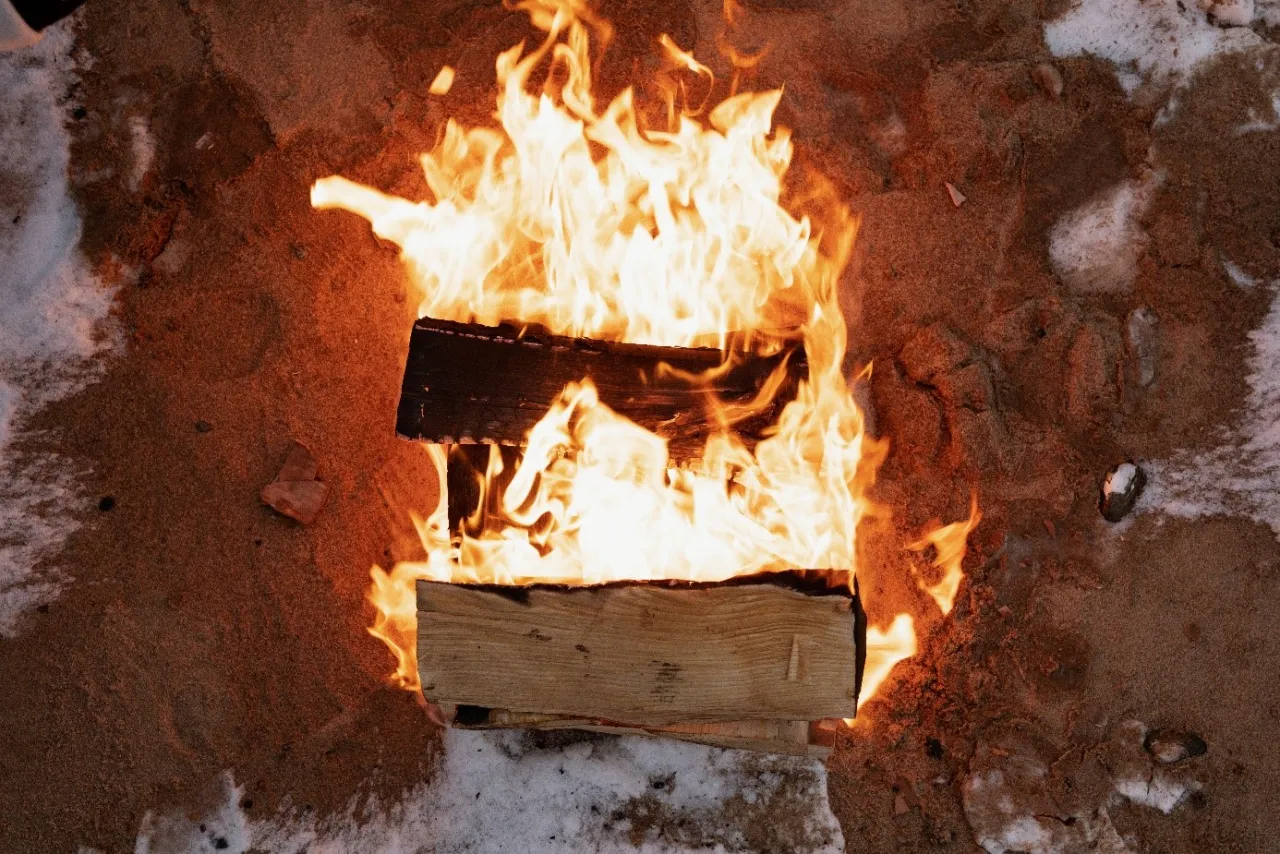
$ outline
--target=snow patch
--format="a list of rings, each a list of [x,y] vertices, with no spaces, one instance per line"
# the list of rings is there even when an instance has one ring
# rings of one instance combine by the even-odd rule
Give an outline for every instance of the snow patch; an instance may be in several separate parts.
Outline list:
[[[696,854],[727,851],[843,852],[845,842],[828,802],[825,769],[816,761],[752,754],[658,739],[588,737],[555,747],[538,747],[523,733],[446,731],[445,756],[432,784],[411,787],[397,804],[381,804],[376,798],[354,799],[344,815],[317,822],[314,818],[287,816],[252,822],[239,807],[241,792],[228,773],[223,780],[226,801],[207,815],[193,817],[183,812],[145,816],[134,854],[239,854],[251,850],[283,854],[403,854],[414,852],[488,854],[576,854],[580,852],[660,854]],[[775,836],[761,850],[744,832],[749,822]]]
[[[113,294],[92,274],[78,248],[82,224],[68,188],[69,137],[64,125],[71,104],[69,93],[76,76],[71,21],[65,20],[47,29],[38,44],[0,56],[0,187],[6,188],[0,196],[0,349],[0,636],[12,636],[23,613],[56,597],[60,582],[51,573],[38,571],[38,564],[60,545],[76,525],[67,510],[80,493],[65,461],[36,449],[40,437],[23,431],[28,418],[42,406],[80,389],[100,372],[92,358],[112,346],[114,335],[107,322]]]
[[[1233,132],[1237,137],[1252,133],[1266,133],[1280,129],[1280,92],[1271,94],[1270,107],[1270,116],[1259,117],[1251,107],[1248,112],[1250,120],[1236,127]]]
[[[1236,27],[1247,26],[1252,22],[1255,14],[1255,5],[1254,0],[1199,0],[1198,6],[1207,13],[1211,20],[1219,25]]]
[[[1093,200],[1062,216],[1049,232],[1049,255],[1054,270],[1070,290],[1079,293],[1118,292],[1128,290],[1136,279],[1139,261],[1147,243],[1147,236],[1136,220],[1145,210],[1154,192],[1157,180],[1150,178],[1125,181],[1107,190]]]
[[[1194,3],[1175,0],[1082,0],[1062,16],[1044,25],[1045,41],[1051,52],[1059,57],[1089,54],[1114,62],[1119,83],[1131,96],[1147,82],[1158,86],[1186,84],[1201,64],[1224,54],[1247,50],[1263,44],[1263,40],[1249,29],[1241,27],[1223,28],[1215,25],[1204,10]],[[1238,3],[1219,3],[1214,7],[1227,17],[1238,16],[1240,11],[1226,8]]]
[[[1047,775],[1047,769],[1037,761],[1018,756],[1014,764],[1030,767],[1015,769],[1008,775],[998,769],[972,774],[961,783],[963,806],[977,844],[988,854],[1061,854],[1068,851],[1091,851],[1100,854],[1126,854],[1130,851],[1115,829],[1105,808],[1100,806],[1081,815],[1059,815],[1043,791],[1042,778]],[[1028,770],[1035,770],[1031,782],[1023,778]]]
[[[1276,27],[1280,26],[1280,0],[1257,0],[1256,5],[1256,19],[1269,27]]]
[[[1149,778],[1141,777],[1131,777],[1115,780],[1115,789],[1118,794],[1136,804],[1153,808],[1167,815],[1183,802],[1196,788],[1190,781],[1173,778],[1157,769]]]
[[[1157,461],[1148,468],[1149,484],[1138,507],[1157,510],[1173,516],[1191,518],[1212,515],[1241,516],[1269,525],[1280,538],[1280,283],[1275,283],[1273,302],[1261,327],[1248,335],[1255,350],[1247,361],[1250,394],[1237,424],[1224,431],[1223,445],[1203,453],[1183,452],[1166,461]]]
[[[137,192],[143,180],[153,167],[156,153],[156,143],[147,120],[144,116],[136,116],[129,117],[128,124],[133,160],[129,180],[129,187],[132,192]]]
[[[1137,474],[1137,467],[1130,463],[1123,463],[1112,472],[1107,475],[1103,487],[1104,496],[1109,496],[1116,493],[1125,493]]]
[[[1254,277],[1250,275],[1237,265],[1226,258],[1221,258],[1224,270],[1236,285],[1243,288],[1250,288],[1258,284],[1258,280]]]

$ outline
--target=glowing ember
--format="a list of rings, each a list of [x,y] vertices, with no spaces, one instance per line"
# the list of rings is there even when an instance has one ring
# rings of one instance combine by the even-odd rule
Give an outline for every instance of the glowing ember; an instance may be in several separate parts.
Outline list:
[[[821,186],[806,187],[803,217],[787,211],[783,182],[792,154],[789,132],[771,125],[780,91],[733,95],[709,110],[684,103],[683,92],[710,92],[711,72],[664,35],[660,43],[671,69],[658,86],[668,96],[666,129],[647,127],[630,89],[599,111],[593,98],[589,41],[606,41],[611,31],[577,0],[530,0],[519,5],[547,38],[529,53],[519,44],[497,57],[499,129],[465,128],[450,120],[438,148],[420,159],[434,201],[412,202],[334,176],[317,182],[311,193],[316,208],[343,208],[368,218],[376,234],[399,245],[421,296],[419,316],[489,324],[510,321],[541,324],[558,334],[673,346],[709,345],[769,352],[802,338],[810,374],[781,414],[774,433],[751,449],[728,429],[711,437],[695,470],[674,468],[664,440],[611,411],[588,380],[568,386],[530,433],[523,458],[502,497],[503,527],[451,544],[444,503],[419,527],[427,559],[373,572],[371,599],[379,611],[373,631],[397,653],[397,684],[416,689],[414,580],[515,584],[663,579],[716,581],[740,575],[797,568],[829,570],[849,579],[856,566],[857,527],[869,504],[864,494],[887,447],[868,437],[842,371],[847,331],[837,300],[837,282],[851,251],[857,225],[845,207]],[[900,614],[886,630],[871,628],[863,697],[870,697],[895,663],[916,650],[912,619]],[[954,598],[965,535],[977,521],[976,511],[962,534],[934,542],[956,567],[934,594]],[[444,484],[444,449],[429,447]],[[493,452],[486,481],[496,477],[503,462]],[[531,79],[546,76],[539,94],[531,94]]]

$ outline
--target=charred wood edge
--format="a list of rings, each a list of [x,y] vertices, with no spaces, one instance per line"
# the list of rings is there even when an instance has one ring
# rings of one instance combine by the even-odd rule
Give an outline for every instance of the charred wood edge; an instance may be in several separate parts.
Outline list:
[[[861,604],[859,584],[855,575],[852,586],[852,611],[854,619],[855,677],[855,706],[860,700],[867,655],[866,637],[868,622],[866,613]]]
[[[484,445],[454,445],[449,447],[446,471],[449,532],[456,539],[462,532],[477,538],[484,530],[489,519],[502,519],[500,511],[502,498],[518,467],[520,456],[519,450],[513,447]],[[486,473],[490,452],[494,447],[501,456],[504,469],[487,490],[485,507],[480,509],[481,491],[478,480]],[[475,511],[483,509],[478,516]]]
[[[845,583],[843,572],[831,573],[815,570],[786,570],[775,572],[763,572],[735,577],[720,581],[689,581],[670,579],[616,581],[592,585],[575,585],[552,583],[538,583],[526,585],[465,584],[468,589],[497,595],[517,604],[530,604],[531,592],[542,591],[569,594],[629,587],[646,587],[675,590],[697,590],[766,584],[792,591],[808,596],[841,596],[853,600],[856,614],[862,611],[857,604],[857,593]],[[861,637],[855,636],[855,642],[865,639],[865,624]]]
[[[759,440],[772,428],[782,407],[795,396],[801,378],[807,375],[807,359],[800,341],[769,356],[735,353],[735,363],[705,384],[692,384],[680,375],[698,375],[723,365],[726,353],[714,348],[688,348],[619,343],[552,335],[539,330],[506,325],[495,327],[422,318],[413,326],[397,413],[396,433],[404,438],[446,444],[524,444],[528,432],[567,384],[591,377],[596,384],[603,402],[624,416],[668,439],[673,460],[687,460],[699,454],[706,437],[718,426],[707,405],[709,392],[726,405],[743,406],[753,401],[785,361],[785,379],[770,402],[733,423],[735,431],[747,441]]]
[[[504,709],[494,709],[481,706],[461,704],[443,709],[451,727],[470,730],[513,729],[552,731],[567,729],[615,735],[631,735],[672,738],[719,747],[726,747],[770,753],[826,759],[834,746],[840,721],[834,719],[806,722],[774,721],[730,721],[668,726],[644,726],[605,719],[514,713]],[[802,724],[802,729],[788,738],[785,734],[772,736],[742,731],[770,724]]]

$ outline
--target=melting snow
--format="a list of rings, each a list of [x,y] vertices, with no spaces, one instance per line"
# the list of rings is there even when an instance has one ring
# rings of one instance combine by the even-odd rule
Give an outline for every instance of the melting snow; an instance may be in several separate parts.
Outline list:
[[[1258,280],[1244,271],[1243,269],[1226,258],[1222,258],[1222,263],[1224,270],[1236,285],[1243,288],[1249,288],[1258,284]]]
[[[1280,283],[1275,284],[1272,306],[1261,327],[1248,335],[1255,349],[1247,362],[1250,391],[1244,411],[1235,425],[1224,432],[1224,444],[1201,454],[1183,453],[1150,466],[1150,483],[1139,506],[1158,509],[1172,515],[1191,518],[1208,515],[1238,515],[1269,525],[1280,538]]]
[[[1187,799],[1196,787],[1188,781],[1173,778],[1158,769],[1149,777],[1132,777],[1115,780],[1115,789],[1117,793],[1135,804],[1151,807],[1167,815]]]
[[[578,741],[559,747],[533,747],[522,733],[447,731],[446,752],[433,784],[413,787],[395,805],[353,800],[346,814],[320,822],[307,818],[278,817],[262,821],[251,821],[238,806],[241,794],[228,773],[224,780],[226,801],[210,814],[194,817],[182,812],[145,817],[134,854],[242,854],[250,849],[280,854],[452,854],[459,851],[474,854],[574,854],[578,852],[666,854],[727,851],[785,851],[813,854],[844,852],[844,840],[828,802],[825,769],[816,761],[758,755],[648,738],[603,738]],[[748,823],[772,836],[763,848],[745,833]]]
[[[156,153],[156,144],[147,119],[143,116],[131,116],[128,123],[133,160],[129,180],[130,191],[137,192],[143,180],[153,167]]]
[[[1131,96],[1145,81],[1161,85],[1186,83],[1202,63],[1225,53],[1245,50],[1263,44],[1263,40],[1249,29],[1242,27],[1223,28],[1210,21],[1207,12],[1190,0],[1082,0],[1060,17],[1044,25],[1045,40],[1051,52],[1058,57],[1091,54],[1114,63],[1120,84]],[[1231,15],[1225,6],[1234,4],[1218,4],[1222,13]]]
[[[105,323],[113,297],[91,273],[78,249],[81,223],[68,189],[69,137],[64,125],[70,104],[68,93],[75,76],[71,23],[65,21],[48,29],[39,44],[0,56],[0,222],[5,223],[0,232],[0,636],[13,636],[22,613],[57,596],[58,579],[37,570],[38,563],[61,544],[75,526],[66,509],[79,496],[74,474],[63,459],[23,449],[25,420],[43,405],[72,393],[96,376],[92,358],[111,345]]]
[[[1147,242],[1146,234],[1136,221],[1149,203],[1156,185],[1155,177],[1126,181],[1109,189],[1093,200],[1062,216],[1050,231],[1049,255],[1053,268],[1068,288],[1077,293],[1117,292],[1129,289],[1137,276],[1138,264]]]
[[[1123,493],[1127,491],[1137,473],[1137,467],[1130,463],[1123,463],[1113,472],[1107,475],[1103,488],[1103,494],[1109,496],[1116,493]]]

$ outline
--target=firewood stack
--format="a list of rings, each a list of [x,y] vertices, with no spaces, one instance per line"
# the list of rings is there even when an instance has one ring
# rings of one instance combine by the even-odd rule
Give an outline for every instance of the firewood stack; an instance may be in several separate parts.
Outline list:
[[[762,574],[721,583],[625,582],[589,587],[538,584],[518,587],[418,582],[418,664],[425,698],[439,706],[453,726],[465,728],[574,729],[663,736],[719,746],[825,757],[834,736],[833,720],[854,716],[865,653],[865,622],[855,594],[840,577],[798,569],[794,572]],[[501,446],[505,475],[513,472],[525,436],[567,384],[591,377],[604,404],[667,440],[673,462],[690,465],[728,412],[738,436],[757,440],[793,396],[807,368],[801,347],[763,356],[739,357],[708,384],[688,380],[724,362],[719,349],[619,344],[545,334],[541,331],[421,319],[412,332],[396,427],[402,437],[448,446],[449,527],[454,538],[483,529],[489,515],[476,486],[494,444]],[[708,404],[711,395],[722,403],[716,415]],[[500,500],[501,482],[487,500]]]

